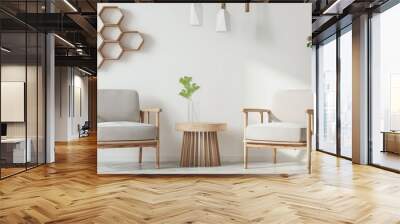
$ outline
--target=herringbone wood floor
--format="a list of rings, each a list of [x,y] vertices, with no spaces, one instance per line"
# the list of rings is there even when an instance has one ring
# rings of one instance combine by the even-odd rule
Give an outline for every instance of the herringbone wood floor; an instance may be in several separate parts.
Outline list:
[[[206,176],[168,177],[164,176],[150,177],[128,176],[96,176],[96,148],[94,138],[83,141],[57,145],[57,162],[51,165],[43,166],[19,175],[0,181],[0,223],[179,223],[374,223],[400,223],[400,175],[371,167],[353,165],[348,161],[320,153],[314,153],[313,175],[273,176]]]

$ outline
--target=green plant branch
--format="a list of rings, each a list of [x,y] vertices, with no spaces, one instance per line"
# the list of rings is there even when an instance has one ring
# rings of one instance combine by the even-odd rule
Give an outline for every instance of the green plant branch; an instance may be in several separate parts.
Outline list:
[[[192,77],[186,76],[179,78],[179,84],[180,82],[183,86],[183,89],[178,94],[187,99],[191,99],[192,95],[201,87],[195,83],[192,83]]]

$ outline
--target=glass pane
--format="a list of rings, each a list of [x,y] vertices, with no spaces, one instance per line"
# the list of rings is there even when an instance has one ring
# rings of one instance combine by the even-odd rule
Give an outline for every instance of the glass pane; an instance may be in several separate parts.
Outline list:
[[[318,114],[319,118],[318,129],[318,146],[320,150],[326,151],[332,153],[336,153],[336,40],[335,39],[325,44],[321,45],[318,49],[318,64],[319,68],[318,75]]]
[[[372,19],[372,57],[371,98],[372,143],[372,163],[393,169],[400,170],[400,100],[400,65],[398,56],[400,51],[400,34],[398,31],[398,21],[400,21],[400,5],[397,5],[392,8],[380,14],[375,15]]]
[[[341,145],[340,149],[341,151],[341,155],[347,157],[352,158],[352,34],[351,30],[343,34],[340,38],[340,70],[341,68],[340,77],[340,109],[341,131]]]
[[[27,68],[27,83],[26,81],[27,89],[27,97],[26,101],[27,105],[27,141],[28,145],[27,150],[30,157],[27,164],[28,168],[33,167],[37,165],[38,155],[37,151],[38,149],[37,135],[38,129],[37,119],[38,113],[37,101],[38,93],[37,83],[38,79],[38,66],[37,68],[38,60],[38,48],[37,50],[38,42],[38,36],[36,32],[27,33],[27,50],[28,55]]]
[[[44,163],[45,159],[45,76],[45,35],[38,33],[34,28],[30,28],[20,21],[12,18],[7,14],[0,12],[0,18],[2,21],[0,24],[1,56],[0,60],[1,72],[1,129],[2,137],[0,147],[0,177],[2,178],[23,171],[27,168],[35,167],[39,163]],[[18,15],[23,18],[23,13],[40,13],[45,11],[45,0],[39,1],[0,1],[0,7],[4,7],[13,14]],[[30,21],[34,23],[38,21]]]
[[[26,162],[31,160],[30,151],[26,151],[26,134],[25,103],[26,81],[26,33],[1,33],[1,47],[8,50],[1,50],[1,122],[2,126],[1,147],[1,172],[2,178],[25,170]]]
[[[400,130],[400,102],[399,98],[400,94],[400,73],[398,74],[391,74],[390,77],[390,130]]]

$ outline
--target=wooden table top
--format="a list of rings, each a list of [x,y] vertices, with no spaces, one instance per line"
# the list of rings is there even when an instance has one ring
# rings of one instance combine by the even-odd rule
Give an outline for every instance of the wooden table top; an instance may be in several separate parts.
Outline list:
[[[389,131],[381,131],[381,133],[386,134],[400,134],[400,131],[398,130],[391,130]]]
[[[227,126],[227,124],[225,123],[205,122],[184,122],[182,123],[177,123],[176,126],[176,130],[179,131],[198,132],[213,132],[222,131],[226,130]]]

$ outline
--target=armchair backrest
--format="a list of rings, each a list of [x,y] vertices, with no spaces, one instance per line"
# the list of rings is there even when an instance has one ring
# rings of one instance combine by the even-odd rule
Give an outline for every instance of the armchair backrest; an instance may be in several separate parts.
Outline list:
[[[275,121],[292,122],[302,124],[306,124],[306,109],[313,109],[313,94],[311,90],[305,89],[289,89],[287,90],[282,90],[277,92],[274,96],[272,102],[271,110],[272,114],[272,120]]]
[[[98,107],[97,116],[98,122],[123,121],[140,122],[140,110],[139,97],[137,91],[133,90],[128,90],[106,89],[98,89],[97,103]]]

